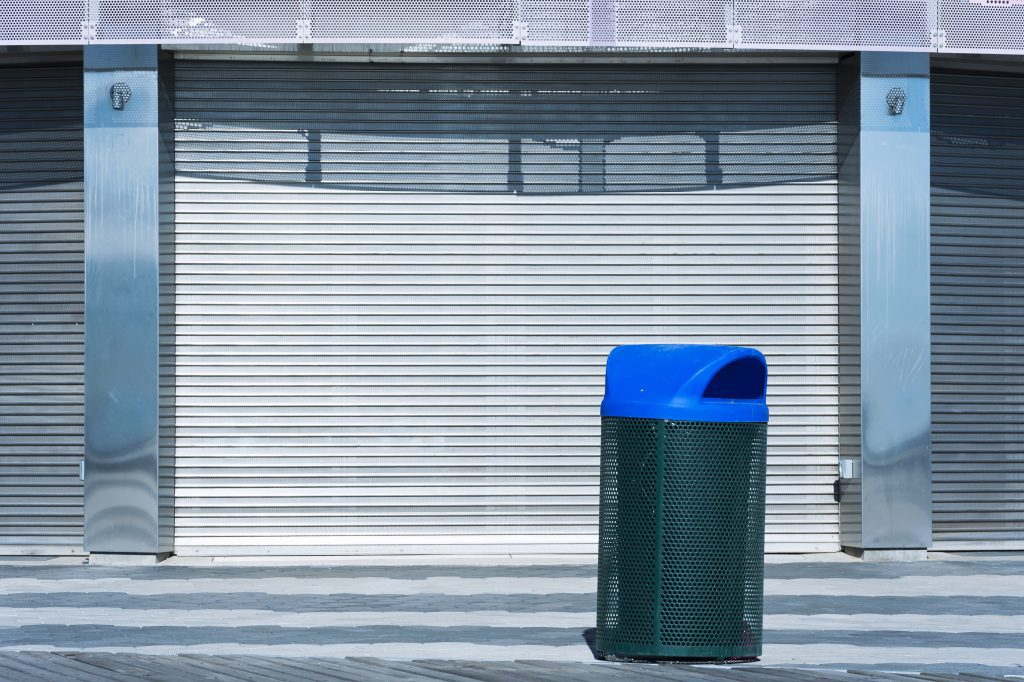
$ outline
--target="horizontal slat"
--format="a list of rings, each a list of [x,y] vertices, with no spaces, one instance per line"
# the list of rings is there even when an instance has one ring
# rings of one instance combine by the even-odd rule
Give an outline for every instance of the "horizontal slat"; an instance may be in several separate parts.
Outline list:
[[[829,69],[653,70],[475,67],[364,67],[187,61],[177,64],[176,227],[161,236],[161,446],[176,451],[177,551],[218,554],[264,545],[262,552],[369,551],[402,543],[457,553],[464,542],[490,552],[505,539],[514,546],[595,548],[600,400],[605,356],[617,344],[645,342],[727,342],[763,347],[770,364],[768,539],[778,547],[835,546],[838,514],[831,493],[838,451],[837,252],[833,73]]]
[[[1020,322],[1024,313],[1016,290],[1024,283],[1024,270],[1020,266],[1024,245],[1020,235],[1024,205],[1024,132],[1012,115],[1024,102],[1024,79],[1018,75],[944,72],[934,72],[933,133],[932,266],[934,546],[939,549],[1004,548],[1024,541],[1024,435],[1019,433],[1022,379],[1018,351]]]
[[[0,374],[0,554],[80,554],[82,541],[82,495],[78,463],[83,457],[82,353],[83,349],[83,163],[81,67],[0,68]],[[34,98],[35,106],[24,105]]]

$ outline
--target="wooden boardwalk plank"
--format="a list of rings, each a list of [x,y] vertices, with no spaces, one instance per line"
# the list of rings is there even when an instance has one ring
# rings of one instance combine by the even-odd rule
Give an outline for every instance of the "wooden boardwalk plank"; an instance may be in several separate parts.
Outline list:
[[[844,682],[863,682],[860,678],[856,678],[843,671],[815,669],[771,668],[766,667],[765,670],[776,670],[782,673],[783,679],[789,679],[794,681],[805,680],[808,682],[823,681]]]
[[[599,672],[600,666],[585,664],[564,664],[568,667],[558,668],[540,665],[533,661],[527,661],[517,660],[516,664],[532,670],[544,680],[552,682],[563,682],[570,679],[584,678],[597,681],[608,679]]]
[[[733,669],[722,667],[713,667],[686,664],[670,663],[660,663],[651,667],[651,674],[659,679],[674,680],[704,680],[711,681],[723,679],[724,674],[726,679],[740,679],[735,676],[730,676],[727,671]]]
[[[2,654],[0,661],[0,679],[21,682],[26,679],[35,679],[50,682],[68,682],[67,673],[41,670],[33,663],[24,658],[22,654],[16,653],[14,654]],[[29,678],[28,675],[35,675]]]
[[[496,679],[508,679],[518,674],[514,670],[515,663],[509,661],[492,663],[479,661],[447,660],[417,660],[416,664],[427,670],[444,671],[457,675],[462,682],[491,682]]]
[[[757,673],[748,673],[746,669],[712,665],[691,665],[669,664],[663,666],[666,671],[670,670],[674,673],[676,668],[680,670],[681,679],[686,679],[685,675],[699,676],[709,680],[715,679],[719,680],[742,681],[742,682],[764,680],[763,677],[751,676]]]
[[[448,670],[462,676],[466,681],[485,682],[508,682],[509,676],[508,672],[502,672],[497,669],[488,669],[476,666],[472,662],[458,661],[448,661],[438,664],[434,664],[425,662],[421,665],[437,670]]]
[[[385,661],[369,657],[344,658],[345,672],[361,682],[377,682],[383,680],[388,680],[406,682],[429,682],[436,679],[440,679],[450,682],[448,677],[435,678],[425,675],[425,671],[411,670],[408,665],[402,662]]]
[[[471,675],[475,673],[488,676],[484,682],[488,682],[492,679],[517,680],[524,682],[551,682],[551,677],[544,672],[532,670],[527,666],[514,662],[486,662],[470,661],[463,664],[464,668]],[[576,668],[581,676],[586,674],[583,669]]]
[[[697,672],[690,666],[680,666],[657,664],[638,663],[634,664],[614,663],[604,663],[591,666],[588,663],[587,674],[591,679],[626,680],[679,680],[683,679],[702,680],[717,679],[704,676]],[[546,661],[529,661],[533,665],[542,666],[564,671],[568,675],[579,675],[579,669],[574,666],[577,664]],[[568,677],[563,679],[572,679]]]
[[[120,674],[129,675],[138,680],[153,680],[157,682],[173,682],[178,679],[164,662],[160,661],[158,666],[148,665],[140,665],[128,655],[97,652],[73,652],[64,655],[101,670],[113,671]]]
[[[855,669],[850,669],[847,673],[857,676],[857,681],[866,679],[880,682],[884,681],[907,682],[920,679],[918,675],[910,673],[904,674],[878,671]]]
[[[30,652],[0,652],[0,682],[133,682],[186,682],[192,680],[215,682],[394,682],[634,682],[642,681],[747,682],[1009,682],[1010,678],[976,673],[952,673],[940,672],[904,673],[857,669],[847,671],[751,666],[720,666],[676,664],[583,663],[535,660],[502,661],[436,660],[397,661],[366,657],[339,658],[319,657],[235,656],[200,654],[163,655],[95,652]]]
[[[248,682],[266,682],[266,678],[243,671],[231,666],[227,666],[212,660],[213,656],[193,654],[179,654],[179,664],[203,674],[214,675],[215,679],[225,682],[237,682],[241,681]]]
[[[323,658],[304,658],[302,662],[316,667],[316,669],[325,671],[340,682],[364,682],[377,680],[377,672],[373,670],[364,670],[358,665],[350,663],[347,659]],[[397,680],[401,680],[406,678],[392,678]]]
[[[248,680],[249,678],[241,676],[229,670],[224,670],[219,667],[214,667],[207,664],[201,660],[197,661],[190,660],[179,654],[174,657],[177,659],[174,663],[178,669],[184,670],[183,675],[195,676],[205,680],[212,680],[218,682],[238,682]]]
[[[835,676],[831,676],[826,673],[813,670],[789,669],[766,667],[751,667],[744,670],[760,675],[765,682],[779,681],[784,682],[823,682],[827,680],[832,680],[850,682],[856,682],[857,678],[853,678],[845,673],[840,673]]]
[[[161,673],[165,671],[170,675],[172,680],[179,681],[185,679],[217,680],[221,678],[211,671],[200,671],[176,654],[168,655],[113,654],[118,657],[126,657],[129,662],[140,667],[151,669]]]
[[[251,656],[247,659],[255,663],[274,665],[283,673],[299,677],[305,680],[328,682],[336,682],[339,678],[339,672],[343,670],[343,666],[333,666],[306,658],[290,657],[256,656]]]
[[[38,668],[65,674],[65,680],[73,680],[77,682],[109,682],[113,680],[120,682],[133,682],[133,677],[110,671],[106,671],[68,657],[59,653],[41,652],[23,652],[25,663],[39,667]]]
[[[422,665],[423,661],[402,662],[396,661],[386,661],[381,659],[365,657],[354,657],[346,660],[378,670],[383,669],[390,671],[401,671],[414,676],[406,679],[413,680],[440,680],[444,682],[467,682],[467,678],[448,671],[431,669]],[[391,679],[401,679],[392,677]]]
[[[289,657],[267,657],[245,656],[244,661],[248,669],[267,675],[276,680],[283,680],[294,679],[301,674],[305,680],[324,682],[330,682],[330,680],[337,680],[336,676],[332,678],[324,671],[322,666],[313,667],[309,666],[300,669],[291,664]]]
[[[677,679],[681,678],[669,678],[655,673],[656,666],[647,666],[647,665],[632,667],[627,664],[616,664],[612,663],[598,664],[583,664],[586,668],[581,668],[580,664],[545,661],[518,661],[523,664],[548,669],[560,676],[555,679],[568,681],[585,677],[590,680],[627,680]]]
[[[490,666],[499,671],[508,669],[510,678],[520,679],[524,682],[551,682],[551,671],[540,670],[517,661],[513,662],[496,663],[472,662],[472,667],[483,670],[491,670]],[[576,663],[577,676],[587,677],[597,680],[601,666],[596,664],[582,664]],[[620,680],[629,678],[619,677]]]
[[[249,663],[249,656],[232,656],[212,655],[202,656],[184,655],[189,659],[215,666],[220,670],[224,670],[239,674],[250,675],[249,679],[259,682],[281,682],[281,676]]]

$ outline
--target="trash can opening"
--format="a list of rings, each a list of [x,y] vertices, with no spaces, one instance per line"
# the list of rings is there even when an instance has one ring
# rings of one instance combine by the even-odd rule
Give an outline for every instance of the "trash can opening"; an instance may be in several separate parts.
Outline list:
[[[708,384],[704,391],[703,397],[713,399],[744,400],[755,400],[763,397],[765,392],[766,376],[766,367],[763,359],[752,356],[748,356],[727,364],[719,370]]]

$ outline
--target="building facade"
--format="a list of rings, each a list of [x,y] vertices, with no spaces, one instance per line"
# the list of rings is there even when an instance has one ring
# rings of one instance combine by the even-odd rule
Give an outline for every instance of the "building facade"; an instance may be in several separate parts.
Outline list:
[[[856,46],[799,36],[778,7],[774,34],[748,13],[741,36],[725,22],[722,39],[678,40],[693,21],[663,16],[660,41],[649,17],[592,2],[579,41],[542,12],[519,21],[463,17],[459,47],[441,47],[429,15],[404,14],[405,44],[314,12],[291,38],[213,30],[214,19],[166,11],[140,18],[92,8],[77,38],[37,40],[9,20],[0,65],[0,554],[561,555],[596,552],[599,407],[606,353],[623,343],[720,343],[756,346],[768,357],[770,409],[766,548],[771,552],[894,551],[919,555],[925,549],[1024,549],[1024,437],[1017,423],[1024,408],[1016,290],[1024,280],[1024,61],[999,45],[933,45],[938,27],[911,36],[922,45],[889,44],[907,32],[861,30]]]

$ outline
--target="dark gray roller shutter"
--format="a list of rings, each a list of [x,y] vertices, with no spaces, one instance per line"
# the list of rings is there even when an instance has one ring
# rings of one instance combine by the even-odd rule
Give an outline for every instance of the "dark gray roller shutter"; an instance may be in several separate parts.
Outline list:
[[[789,551],[837,550],[837,512],[830,490],[837,473],[837,269],[834,70],[831,66],[638,68],[253,63],[179,60],[177,67],[177,228],[164,236],[164,447],[176,447],[177,551],[184,554],[257,553],[593,552],[596,548],[599,418],[605,356],[616,344],[650,342],[750,344],[763,349],[771,362],[768,548]]]
[[[1019,74],[938,69],[933,74],[932,279],[934,520],[934,547],[947,549],[1024,548],[1024,361],[1024,199],[1024,78]]]
[[[0,67],[0,553],[66,553],[82,551],[82,495],[78,466],[83,454],[83,194],[82,74],[80,65],[14,66]]]

